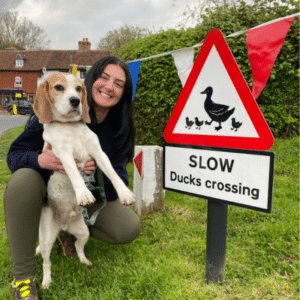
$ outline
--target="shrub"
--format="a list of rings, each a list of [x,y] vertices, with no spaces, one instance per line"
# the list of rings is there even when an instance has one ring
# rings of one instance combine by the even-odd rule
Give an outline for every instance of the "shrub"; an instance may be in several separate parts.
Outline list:
[[[206,10],[206,16],[203,16],[203,21],[194,28],[190,28],[186,30],[176,30],[172,29],[126,44],[120,48],[118,54],[127,61],[146,57],[194,45],[204,40],[209,31],[215,28],[219,28],[225,36],[237,31],[248,29],[273,19],[296,13],[298,1],[281,1],[279,5],[275,0],[271,1],[256,0],[254,4],[247,4],[242,1],[238,0],[238,5],[231,7],[227,5]],[[135,113],[135,122],[137,129],[137,144],[154,145],[160,145],[164,143],[163,132],[182,89],[173,58],[170,55],[143,61],[141,65],[134,105]],[[299,112],[299,55],[299,19],[296,17],[289,31],[282,48],[277,58],[266,86],[257,100],[263,114],[275,136],[290,136],[298,134],[299,122],[298,116]],[[247,53],[246,40],[246,34],[235,37],[228,38],[227,42],[250,88],[252,84],[252,72]],[[196,48],[194,52],[198,53],[200,48]]]

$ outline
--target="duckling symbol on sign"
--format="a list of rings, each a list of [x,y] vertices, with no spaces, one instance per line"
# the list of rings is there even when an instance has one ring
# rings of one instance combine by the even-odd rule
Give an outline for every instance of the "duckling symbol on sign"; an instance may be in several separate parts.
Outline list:
[[[264,150],[270,149],[274,142],[272,134],[256,102],[253,97],[247,84],[222,34],[218,29],[213,29],[208,35],[201,49],[171,116],[164,132],[164,137],[167,142],[171,143],[234,148]]]

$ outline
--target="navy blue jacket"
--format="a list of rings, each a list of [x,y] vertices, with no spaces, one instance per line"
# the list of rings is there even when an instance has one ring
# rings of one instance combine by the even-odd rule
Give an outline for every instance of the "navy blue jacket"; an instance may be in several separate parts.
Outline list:
[[[44,141],[42,137],[43,131],[43,126],[38,122],[38,118],[34,117],[27,128],[11,145],[7,157],[7,164],[12,173],[21,168],[30,168],[39,172],[42,176],[46,184],[51,174],[51,171],[40,167],[37,160],[38,156],[42,151],[44,145]],[[114,145],[113,141],[115,136],[115,133],[108,122],[106,121],[96,125],[95,132],[99,139],[102,149],[109,158],[114,169],[127,186],[129,182],[127,171],[125,167],[126,159],[120,160],[118,155],[114,150]],[[108,178],[103,174],[105,192],[108,201],[112,201],[118,198],[116,191]]]

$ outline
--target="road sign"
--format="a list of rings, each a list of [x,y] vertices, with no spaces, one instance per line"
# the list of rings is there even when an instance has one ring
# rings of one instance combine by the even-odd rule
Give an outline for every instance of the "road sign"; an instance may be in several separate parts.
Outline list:
[[[14,87],[22,87],[22,78],[18,76],[15,77]]]
[[[164,137],[167,142],[172,143],[247,149],[262,150],[267,150],[273,145],[274,139],[270,130],[258,106],[253,97],[241,72],[238,67],[232,54],[222,34],[218,29],[210,31],[201,48],[198,56],[170,118],[164,132]]]
[[[143,151],[141,151],[133,160],[136,167],[140,176],[143,177],[143,172],[142,168],[143,164]]]
[[[169,190],[200,197],[210,200],[214,200],[221,201],[225,203],[270,213],[271,207],[273,183],[274,153],[268,152],[248,150],[191,146],[168,144],[164,146],[164,169],[163,188]]]

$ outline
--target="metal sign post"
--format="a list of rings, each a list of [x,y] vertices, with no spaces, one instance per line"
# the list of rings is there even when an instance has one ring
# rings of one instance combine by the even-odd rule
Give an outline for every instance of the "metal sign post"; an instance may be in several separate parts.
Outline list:
[[[228,205],[223,203],[213,202],[215,201],[208,201],[207,226],[207,234],[206,257],[206,278],[208,282],[210,281],[215,282],[219,281],[225,271],[226,244],[227,222],[227,217]]]
[[[201,197],[208,200],[207,229],[206,276],[207,281],[219,281],[225,269],[227,217],[228,204],[256,210],[267,213],[271,213],[272,200],[274,165],[274,153],[270,152],[249,150],[234,149],[172,144],[164,144],[163,167],[163,188],[169,190],[189,195]]]

